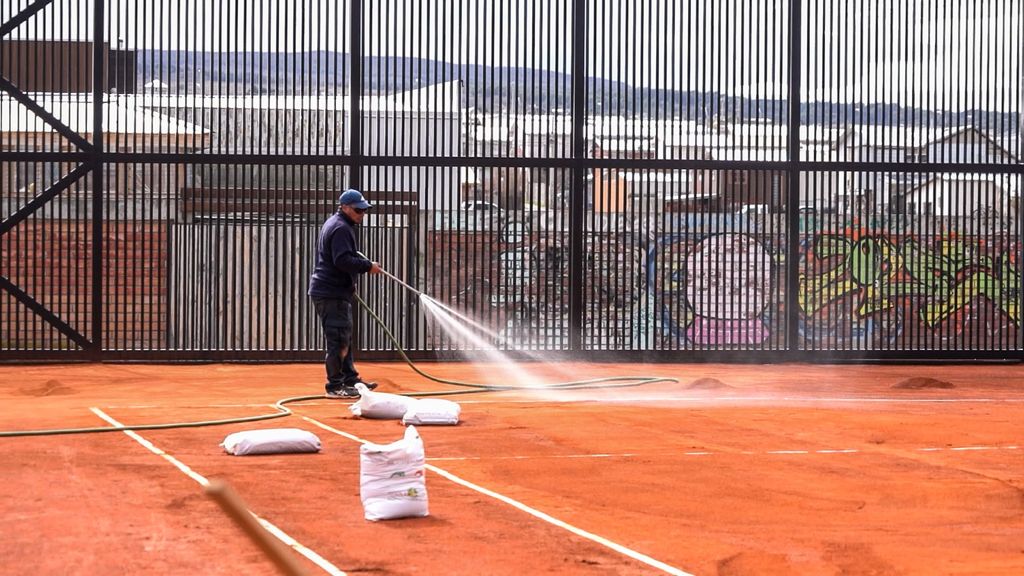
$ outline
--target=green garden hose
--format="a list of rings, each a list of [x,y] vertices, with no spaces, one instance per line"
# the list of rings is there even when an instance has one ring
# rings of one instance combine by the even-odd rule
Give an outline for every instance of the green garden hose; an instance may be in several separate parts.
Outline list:
[[[75,434],[146,430],[157,430],[209,426],[259,421],[292,415],[292,411],[284,406],[285,404],[298,401],[312,399],[323,399],[322,395],[315,396],[303,396],[287,398],[278,401],[272,406],[278,411],[270,414],[236,418],[178,423],[152,424],[124,426],[28,430],[16,431],[0,431],[0,437],[37,436]]]

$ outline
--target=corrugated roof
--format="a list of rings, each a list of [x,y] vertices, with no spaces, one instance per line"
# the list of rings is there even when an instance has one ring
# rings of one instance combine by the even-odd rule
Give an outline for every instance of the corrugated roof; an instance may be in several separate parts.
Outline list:
[[[571,116],[565,115],[525,115],[520,117],[520,124],[525,135],[548,135],[571,136],[573,127]]]
[[[139,106],[154,108],[242,109],[277,110],[345,111],[349,109],[349,96],[344,94],[300,95],[213,95],[191,94],[143,94],[132,96],[140,100]],[[382,96],[366,96],[359,101],[363,112],[409,113],[459,114],[461,110],[461,81],[452,81],[428,86],[419,89]]]
[[[944,128],[867,125],[853,125],[852,129],[854,133],[856,145],[884,148],[922,148],[930,144],[950,138],[964,132],[975,131],[983,135],[989,136],[984,132],[972,125]]]
[[[620,170],[618,173],[620,178],[625,181],[641,183],[687,184],[696,180],[696,176],[690,171],[663,171],[641,170]]]
[[[622,138],[597,138],[594,143],[598,147],[602,150],[607,151],[642,152],[649,152],[657,149],[657,144],[656,139],[652,136],[646,137]]]
[[[909,192],[914,192],[934,183],[940,182],[953,184],[960,183],[970,183],[989,182],[1008,192],[1012,195],[1018,194],[1018,189],[1015,178],[1007,174],[956,173],[939,173],[925,179],[918,185],[912,188]]]
[[[166,115],[138,106],[134,97],[121,95],[105,95],[103,105],[104,130],[109,134],[192,135],[203,135],[211,133],[197,125],[181,121]],[[36,103],[74,131],[83,134],[91,134],[93,129],[93,103],[91,94],[33,93],[28,94]],[[53,128],[37,115],[6,94],[0,97],[0,106],[5,112],[0,118],[0,133],[53,133]]]

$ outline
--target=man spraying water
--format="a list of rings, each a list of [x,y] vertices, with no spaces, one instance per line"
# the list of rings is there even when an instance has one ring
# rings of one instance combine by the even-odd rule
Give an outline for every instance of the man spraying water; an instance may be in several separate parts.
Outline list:
[[[338,201],[338,209],[322,226],[316,246],[316,260],[310,279],[308,293],[320,319],[326,342],[325,366],[327,377],[325,388],[327,398],[355,398],[360,395],[355,385],[361,383],[371,390],[377,387],[376,383],[362,381],[354,365],[352,349],[353,315],[352,311],[358,276],[362,274],[379,274],[383,272],[379,264],[368,259],[359,252],[358,228],[366,213],[372,206],[358,190],[348,189],[341,194]]]

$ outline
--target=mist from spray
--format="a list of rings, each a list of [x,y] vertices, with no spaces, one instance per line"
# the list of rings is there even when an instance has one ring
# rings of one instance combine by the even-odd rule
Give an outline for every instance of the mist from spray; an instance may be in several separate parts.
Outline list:
[[[523,368],[521,362],[516,362],[493,347],[507,343],[509,338],[488,328],[479,322],[422,293],[420,299],[424,308],[451,337],[456,337],[468,342],[475,348],[483,351],[488,360],[496,363],[514,373],[515,379],[521,383],[515,385],[545,386],[544,382],[536,375]],[[543,365],[545,375],[554,375],[556,383],[576,381],[581,379],[580,370],[569,368],[541,350],[518,349],[517,353],[532,363]],[[465,326],[459,324],[457,320],[465,323]]]
[[[492,380],[485,383],[490,385],[513,386],[520,387],[545,385],[536,376],[523,369],[521,366],[495,347],[494,342],[501,340],[500,336],[478,322],[446,306],[424,294],[420,294],[420,301],[422,308],[436,323],[452,339],[482,353],[487,362],[492,363],[501,376],[497,381]]]
[[[646,394],[635,388],[623,388],[621,383],[596,384],[579,388],[572,387],[566,388],[564,384],[588,379],[581,372],[578,365],[568,366],[562,362],[558,362],[538,351],[521,350],[517,351],[542,367],[545,378],[531,372],[520,362],[515,361],[496,347],[506,342],[506,338],[473,319],[421,293],[419,297],[422,309],[448,337],[463,348],[482,354],[495,376],[480,384],[512,387],[529,389],[529,394],[547,401],[612,401],[616,402],[645,401]]]
[[[496,340],[501,340],[500,336],[482,324],[471,318],[457,311],[426,295],[427,294],[419,294],[420,302],[435,320],[442,321],[442,316],[447,317],[444,319],[453,323],[457,319],[469,325],[474,330],[480,333],[480,340],[485,343],[484,336]]]
[[[473,319],[439,302],[413,287],[387,271],[381,270],[385,275],[407,289],[418,295],[421,307],[451,339],[464,342],[476,351],[483,353],[485,357],[504,378],[501,382],[484,382],[479,384],[532,389],[536,392],[542,392],[546,398],[555,390],[565,392],[571,389],[575,391],[581,388],[620,388],[631,384],[608,384],[600,385],[592,379],[582,380],[579,371],[566,368],[564,364],[556,362],[539,351],[522,351],[532,361],[543,363],[546,372],[553,372],[565,378],[563,382],[545,383],[536,374],[532,374],[496,347],[505,343],[509,340]],[[652,377],[633,378],[612,378],[612,380],[637,380],[631,385],[637,385]]]
[[[418,293],[422,309],[448,337],[465,348],[483,354],[495,376],[480,384],[532,388],[528,393],[548,401],[571,402],[613,402],[617,404],[639,404],[663,407],[703,407],[749,405],[782,406],[811,404],[825,406],[843,406],[868,401],[899,401],[894,398],[858,398],[856,392],[835,400],[816,393],[810,396],[800,389],[783,391],[769,387],[728,384],[710,375],[699,378],[681,386],[658,387],[654,389],[598,385],[581,389],[558,387],[564,382],[581,380],[584,376],[576,364],[569,365],[555,360],[541,351],[517,350],[517,353],[543,366],[545,375],[555,374],[563,380],[556,382],[544,381],[497,348],[508,341],[505,337],[470,317],[445,305],[422,293]],[[760,376],[748,376],[739,379],[760,382]],[[732,375],[726,380],[735,381],[737,376]]]

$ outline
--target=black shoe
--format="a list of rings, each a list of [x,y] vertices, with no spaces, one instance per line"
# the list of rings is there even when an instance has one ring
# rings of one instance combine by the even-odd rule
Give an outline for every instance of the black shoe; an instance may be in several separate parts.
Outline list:
[[[353,386],[346,386],[348,385],[338,388],[328,389],[325,394],[325,398],[340,399],[346,399],[359,398],[361,393]]]
[[[367,389],[372,391],[378,387],[378,384],[374,382],[366,382],[359,380],[357,380],[346,384],[346,386],[353,387],[353,388],[358,384],[363,384]]]

